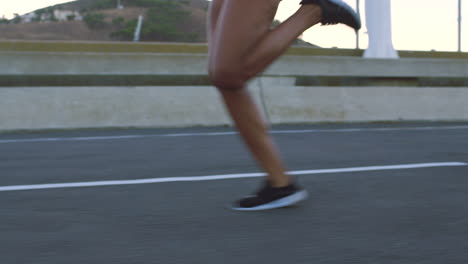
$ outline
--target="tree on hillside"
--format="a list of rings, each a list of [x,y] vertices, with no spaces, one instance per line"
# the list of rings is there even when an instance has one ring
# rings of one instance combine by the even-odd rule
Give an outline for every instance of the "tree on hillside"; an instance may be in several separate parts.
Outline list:
[[[22,22],[22,19],[20,15],[16,13],[15,12],[14,17],[12,21],[13,23],[17,24]]]
[[[185,32],[180,32],[179,27],[178,26],[185,22],[189,18],[190,14],[188,11],[183,10],[180,4],[176,2],[172,2],[171,0],[161,0],[156,6],[149,9],[147,13],[146,22],[142,29],[142,39],[157,39],[163,41],[190,41],[191,36]]]
[[[99,13],[89,13],[85,15],[83,19],[89,28],[94,29],[101,28],[105,26],[106,25],[105,20],[104,22],[105,17],[103,14]]]
[[[180,32],[180,26],[187,22],[190,17],[190,12],[184,10],[182,5],[186,1],[162,0],[134,0],[132,4],[140,6],[150,6],[146,14],[141,31],[141,39],[144,41],[195,41],[198,37],[198,35],[194,33]],[[137,21],[136,19],[127,22],[123,28],[117,31],[112,33],[112,37],[121,40],[132,40]]]
[[[93,3],[90,8],[91,10],[94,9],[102,9],[115,8],[116,4],[115,0],[98,0]]]
[[[82,4],[87,7],[82,8],[82,9],[87,10],[106,9],[115,8],[117,5],[117,0],[94,0],[91,2]],[[150,7],[154,7],[160,4],[161,0],[120,0],[120,4],[124,6]],[[177,4],[189,4],[191,0],[173,0],[170,2],[173,2]]]

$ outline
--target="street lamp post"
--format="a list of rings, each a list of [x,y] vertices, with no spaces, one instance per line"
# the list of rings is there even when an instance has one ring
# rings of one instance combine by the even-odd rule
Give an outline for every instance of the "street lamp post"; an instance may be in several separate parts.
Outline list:
[[[360,42],[359,35],[359,30],[356,30],[356,49],[359,49]],[[360,0],[356,0],[356,8],[358,16],[360,17]]]
[[[458,52],[461,52],[462,48],[461,45],[462,47],[462,1],[460,0],[458,0]]]
[[[393,47],[392,38],[391,8],[391,4],[390,0],[366,0],[365,4],[366,14],[366,22],[369,38],[369,47],[364,53],[364,58],[399,58],[398,53]]]

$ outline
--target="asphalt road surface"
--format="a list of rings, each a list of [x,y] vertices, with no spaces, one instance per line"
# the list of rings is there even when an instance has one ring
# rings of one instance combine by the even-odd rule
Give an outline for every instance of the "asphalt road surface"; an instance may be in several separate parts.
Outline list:
[[[310,199],[296,207],[262,212],[237,212],[227,209],[230,202],[254,191],[260,183],[259,170],[235,133],[228,128],[94,130],[38,133],[0,134],[0,264],[21,263],[47,264],[60,263],[270,263],[337,263],[459,264],[468,263],[468,123],[393,123],[387,124],[310,125],[274,127],[274,135],[290,170],[310,193]]]

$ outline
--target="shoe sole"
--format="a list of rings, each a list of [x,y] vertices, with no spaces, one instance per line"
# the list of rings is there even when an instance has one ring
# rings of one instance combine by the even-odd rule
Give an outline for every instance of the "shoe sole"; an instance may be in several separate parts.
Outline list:
[[[334,4],[343,8],[349,13],[352,15],[357,25],[357,27],[351,27],[358,31],[361,27],[361,22],[360,18],[357,14],[349,5],[344,2],[337,0],[327,0]]]
[[[258,211],[274,209],[279,208],[288,207],[296,204],[302,201],[307,199],[308,195],[307,191],[303,190],[295,193],[289,196],[273,201],[269,203],[254,207],[248,208],[235,207],[231,207],[232,210],[241,211]]]

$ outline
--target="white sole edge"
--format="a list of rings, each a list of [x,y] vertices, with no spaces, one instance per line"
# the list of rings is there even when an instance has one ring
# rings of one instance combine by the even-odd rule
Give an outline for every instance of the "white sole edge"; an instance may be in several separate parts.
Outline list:
[[[241,211],[258,211],[267,210],[285,207],[291,206],[296,204],[307,199],[308,195],[308,193],[306,190],[302,190],[291,195],[272,202],[262,205],[255,207],[249,208],[231,207],[232,210]]]

